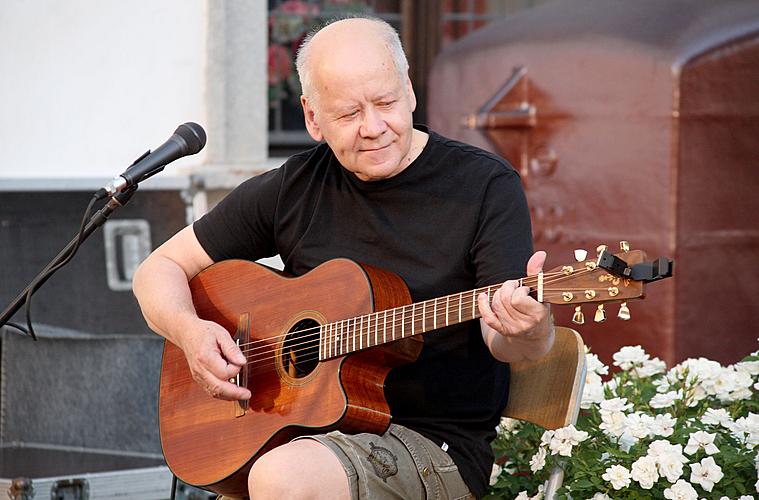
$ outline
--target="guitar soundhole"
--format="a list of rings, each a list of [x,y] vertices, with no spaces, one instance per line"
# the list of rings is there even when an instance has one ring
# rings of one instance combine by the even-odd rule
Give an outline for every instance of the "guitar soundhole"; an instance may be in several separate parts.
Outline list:
[[[297,378],[305,377],[315,369],[319,361],[319,323],[312,319],[305,319],[296,323],[289,332],[283,345],[281,361],[285,372],[292,377]]]

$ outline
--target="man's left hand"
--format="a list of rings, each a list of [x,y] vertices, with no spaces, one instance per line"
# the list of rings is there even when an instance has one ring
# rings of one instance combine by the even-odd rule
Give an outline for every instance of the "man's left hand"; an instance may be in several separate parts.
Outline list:
[[[495,293],[490,303],[487,294],[479,294],[478,305],[481,316],[481,325],[484,339],[494,356],[501,361],[518,361],[524,359],[538,359],[549,350],[553,341],[553,327],[549,306],[537,301],[529,295],[530,290],[529,286],[520,286],[518,279],[505,282]],[[529,260],[527,266],[527,276],[533,276],[541,272],[546,258],[546,252],[538,251]]]

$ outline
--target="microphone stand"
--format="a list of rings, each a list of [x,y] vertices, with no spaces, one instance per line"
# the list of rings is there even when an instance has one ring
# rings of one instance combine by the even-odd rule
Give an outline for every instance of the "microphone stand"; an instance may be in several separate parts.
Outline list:
[[[121,192],[116,194],[97,212],[90,219],[83,231],[81,241],[83,241],[97,229],[105,223],[113,212],[128,203],[138,188],[137,184]],[[72,248],[76,245],[79,238],[77,234],[68,244],[55,258],[48,263],[45,267],[9,305],[0,315],[0,327],[6,324],[11,318],[26,302],[26,297],[31,287],[39,278],[43,276],[52,268],[64,260]],[[51,274],[38,282],[33,293],[45,283],[52,275]]]

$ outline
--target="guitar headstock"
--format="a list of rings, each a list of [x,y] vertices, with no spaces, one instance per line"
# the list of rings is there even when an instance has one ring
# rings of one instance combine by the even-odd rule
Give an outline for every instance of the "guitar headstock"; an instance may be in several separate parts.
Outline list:
[[[630,312],[626,302],[631,299],[644,298],[644,283],[672,276],[672,263],[667,259],[660,259],[652,264],[645,264],[646,254],[640,250],[630,250],[628,242],[620,242],[621,252],[612,255],[603,244],[597,248],[598,258],[586,260],[587,252],[580,250],[575,251],[576,263],[556,267],[543,273],[542,301],[560,305],[575,305],[575,313],[572,321],[579,324],[584,323],[584,316],[580,308],[581,304],[590,303],[599,304],[595,314],[595,322],[605,321],[606,316],[604,308],[604,303],[621,303],[618,318],[624,320],[630,320]],[[651,268],[660,274],[652,278]],[[666,269],[659,273],[659,265]]]

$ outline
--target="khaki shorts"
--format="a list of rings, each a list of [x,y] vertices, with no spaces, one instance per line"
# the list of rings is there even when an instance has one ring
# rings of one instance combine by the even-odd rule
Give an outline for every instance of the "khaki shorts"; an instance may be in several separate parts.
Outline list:
[[[318,435],[304,436],[296,439],[314,439],[331,449],[341,462],[349,479],[353,500],[417,499],[448,500],[474,499],[449,455],[433,442],[413,431],[402,426],[392,424],[384,435],[363,433],[350,435],[336,431]]]

